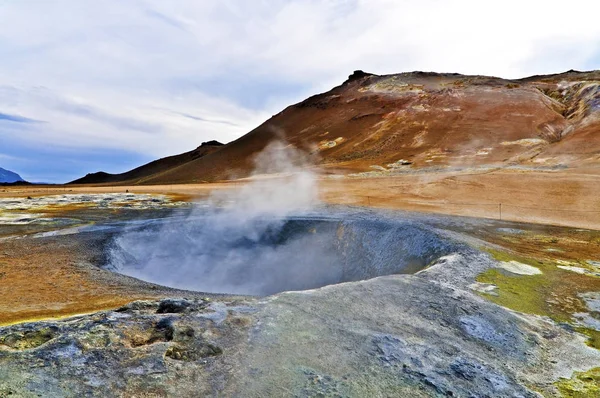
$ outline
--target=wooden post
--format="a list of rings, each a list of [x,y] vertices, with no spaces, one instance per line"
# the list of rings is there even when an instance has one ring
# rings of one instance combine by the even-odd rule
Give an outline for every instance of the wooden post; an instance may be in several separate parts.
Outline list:
[[[502,205],[503,204],[499,203],[499,219],[502,220]]]

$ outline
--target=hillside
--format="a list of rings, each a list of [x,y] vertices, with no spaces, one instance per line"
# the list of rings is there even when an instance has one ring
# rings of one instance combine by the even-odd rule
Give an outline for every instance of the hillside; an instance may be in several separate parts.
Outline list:
[[[144,183],[144,179],[150,176],[159,176],[164,171],[174,169],[182,165],[193,161],[210,154],[220,149],[224,145],[217,141],[202,142],[202,145],[191,151],[181,154],[163,158],[146,164],[127,172],[119,174],[113,174],[102,172],[91,173],[79,179],[70,182],[70,184],[87,184],[110,183],[118,183],[126,181],[131,183],[138,184]]]
[[[415,72],[381,76],[357,71],[342,84],[325,93],[313,96],[282,111],[239,139],[205,155],[186,161],[167,162],[163,159],[151,167],[146,166],[120,175],[116,181],[101,177],[96,182],[128,181],[147,184],[204,182],[246,176],[252,170],[252,157],[273,139],[282,139],[313,154],[326,173],[354,173],[358,172],[391,173],[428,169],[483,167],[518,167],[550,169],[599,165],[600,158],[600,71],[585,72],[569,71],[565,73],[512,80],[493,77]],[[92,182],[86,177],[75,182]]]
[[[24,181],[17,173],[1,168],[0,169],[0,183],[7,183],[22,182]]]

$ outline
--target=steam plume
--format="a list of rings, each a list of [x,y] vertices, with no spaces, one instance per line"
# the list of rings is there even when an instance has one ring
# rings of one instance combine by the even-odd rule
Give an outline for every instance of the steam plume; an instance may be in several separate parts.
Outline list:
[[[331,247],[310,234],[303,233],[292,237],[284,242],[276,242],[287,217],[311,210],[318,202],[318,192],[315,172],[311,169],[308,157],[300,150],[277,141],[267,146],[255,159],[255,170],[249,182],[236,190],[216,192],[209,200],[210,206],[193,210],[182,223],[169,223],[162,226],[128,230],[116,238],[109,256],[109,266],[122,273],[148,281],[169,286],[209,292],[224,292],[246,294],[270,294],[280,279],[288,287],[300,289],[312,287],[315,278],[336,279],[335,271],[323,265],[333,261]]]

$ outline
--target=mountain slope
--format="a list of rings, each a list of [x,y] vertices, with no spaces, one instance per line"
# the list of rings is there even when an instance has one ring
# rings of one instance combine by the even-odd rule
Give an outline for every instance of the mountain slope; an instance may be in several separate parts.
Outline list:
[[[91,173],[79,179],[73,181],[68,184],[116,183],[125,182],[137,184],[143,183],[145,178],[154,175],[158,175],[162,172],[173,169],[186,163],[193,161],[216,151],[224,145],[217,141],[210,141],[204,143],[194,150],[181,154],[163,158],[151,162],[127,172],[119,174],[113,174],[102,172]]]
[[[17,173],[1,168],[0,169],[0,183],[9,183],[20,182],[24,181]]]
[[[316,95],[287,108],[244,136],[212,153],[147,176],[142,182],[149,184],[213,181],[248,175],[253,166],[252,157],[275,138],[312,152],[326,173],[345,173],[371,171],[384,173],[425,169],[514,166],[544,168],[571,167],[600,164],[600,71],[584,72],[571,71],[560,74],[509,80],[493,77],[417,72],[380,76],[357,71],[343,84],[325,93]]]

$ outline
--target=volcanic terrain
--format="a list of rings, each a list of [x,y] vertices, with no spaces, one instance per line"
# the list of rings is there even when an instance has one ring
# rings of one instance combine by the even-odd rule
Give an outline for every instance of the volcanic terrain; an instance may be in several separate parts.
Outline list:
[[[64,186],[5,187],[0,195],[0,396],[104,397],[234,396],[359,397],[600,397],[600,72],[572,72],[514,80],[490,77],[416,72],[382,76],[357,71],[339,86],[287,108],[246,135],[226,145],[211,141],[188,153],[164,158],[121,174],[93,173]]]
[[[207,143],[188,153],[163,159],[119,175],[91,174],[73,183],[101,183],[160,184],[210,182],[248,176],[253,167],[252,158],[275,138],[312,153],[315,161],[328,174],[348,174],[366,172],[389,174],[422,171],[456,170],[481,167],[534,169],[595,168],[600,164],[600,71],[583,72],[573,71],[558,74],[511,80],[492,77],[416,72],[382,76],[356,71],[342,84],[325,93],[313,96],[280,112],[244,136],[224,146]]]

